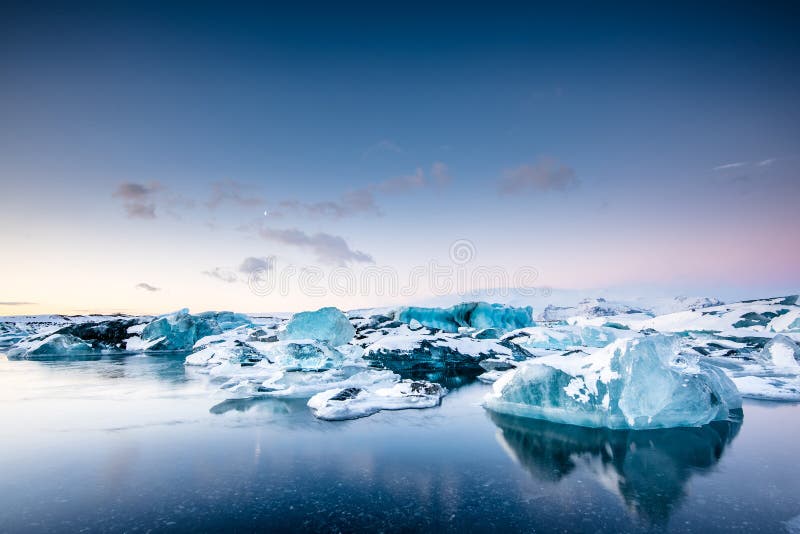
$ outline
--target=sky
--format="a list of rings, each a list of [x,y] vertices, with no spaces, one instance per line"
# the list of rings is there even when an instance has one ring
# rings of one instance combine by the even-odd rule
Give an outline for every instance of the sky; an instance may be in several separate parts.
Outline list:
[[[5,2],[0,15],[0,313],[163,313],[176,310],[294,311],[332,305],[347,309],[428,301],[502,287],[524,288],[533,299],[563,290],[705,295],[728,299],[796,293],[800,287],[800,53],[800,6],[775,2],[551,3],[465,5],[298,3],[178,2]]]

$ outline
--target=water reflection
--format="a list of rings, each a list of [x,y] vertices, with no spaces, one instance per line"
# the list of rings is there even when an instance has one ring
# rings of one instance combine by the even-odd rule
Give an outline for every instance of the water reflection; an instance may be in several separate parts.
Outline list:
[[[671,512],[684,498],[686,485],[693,474],[706,472],[714,467],[741,428],[741,422],[720,421],[698,428],[684,428],[631,431],[587,428],[489,413],[498,430],[498,439],[510,455],[536,479],[555,483],[579,468],[594,477],[602,486],[620,497],[630,511],[637,517],[653,525],[665,525]]]

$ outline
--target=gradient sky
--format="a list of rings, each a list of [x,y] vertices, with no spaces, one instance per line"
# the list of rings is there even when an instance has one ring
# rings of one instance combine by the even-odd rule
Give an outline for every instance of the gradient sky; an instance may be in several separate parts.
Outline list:
[[[512,274],[529,265],[539,272],[535,285],[550,288],[640,288],[644,291],[701,294],[726,298],[796,292],[800,285],[800,7],[786,3],[560,3],[515,7],[494,2],[481,9],[463,6],[298,4],[294,9],[237,3],[10,3],[0,6],[0,314],[98,311],[166,312],[176,308],[287,311],[331,305],[347,308],[427,299],[435,291],[422,287],[412,295],[379,295],[361,288],[351,295],[255,294],[246,282],[252,269],[265,266],[273,270],[346,267],[358,275],[367,265],[395,268],[403,282],[415,266],[452,265],[448,252],[455,240],[469,240],[477,254],[465,268],[497,266]]]

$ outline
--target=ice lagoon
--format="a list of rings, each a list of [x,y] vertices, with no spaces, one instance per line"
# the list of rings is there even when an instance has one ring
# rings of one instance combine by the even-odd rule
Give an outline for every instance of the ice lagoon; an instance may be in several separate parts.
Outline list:
[[[300,316],[294,327],[286,318],[181,312],[163,317],[16,318],[2,323],[0,369],[0,474],[0,531],[285,529],[406,531],[410,530],[727,531],[785,531],[800,514],[800,465],[795,459],[800,430],[796,341],[799,328],[796,299],[782,298],[742,303],[705,302],[666,314],[607,303],[541,311],[485,306],[342,313],[332,309]],[[491,405],[514,382],[513,409]]]

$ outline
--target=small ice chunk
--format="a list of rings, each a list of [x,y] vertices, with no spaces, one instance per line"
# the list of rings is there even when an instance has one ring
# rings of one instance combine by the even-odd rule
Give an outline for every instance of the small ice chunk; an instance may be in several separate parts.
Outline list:
[[[285,330],[278,335],[281,340],[293,340],[308,339],[327,342],[330,346],[337,346],[347,344],[355,334],[355,330],[345,314],[335,307],[327,307],[311,312],[303,312],[295,314],[287,325]]]
[[[369,416],[382,410],[399,410],[413,408],[428,408],[438,406],[447,391],[438,384],[422,381],[404,380],[390,387],[375,389],[369,389],[357,387],[330,389],[313,396],[307,403],[315,417],[326,420],[339,420],[352,419]]]

